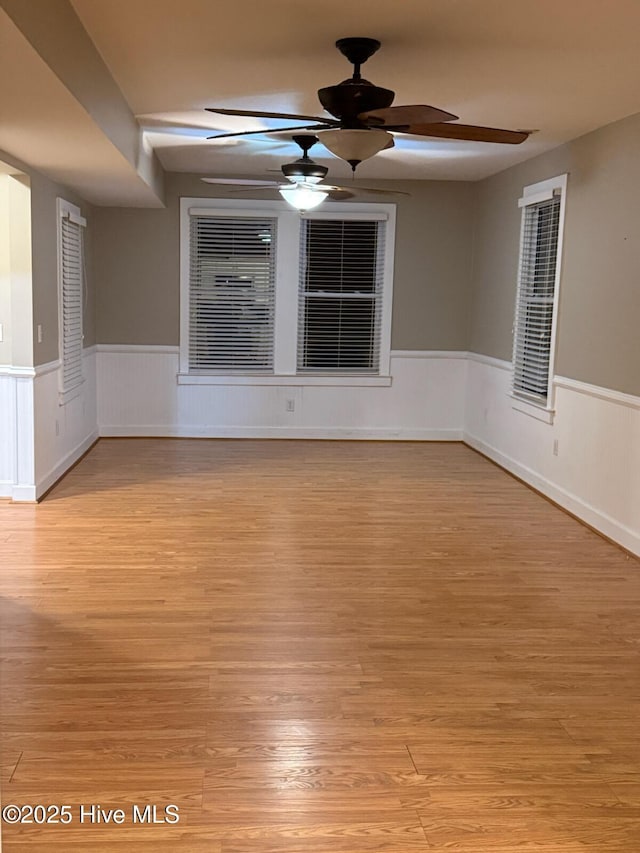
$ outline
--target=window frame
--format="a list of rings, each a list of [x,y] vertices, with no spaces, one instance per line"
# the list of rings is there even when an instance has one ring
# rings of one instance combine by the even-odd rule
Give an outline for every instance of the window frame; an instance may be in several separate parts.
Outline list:
[[[564,235],[568,172],[524,187],[522,197],[518,200],[521,216],[516,296],[514,314],[512,366],[510,388],[513,408],[547,423],[552,423],[555,412],[554,405],[555,388],[554,384],[560,290],[562,273],[563,241]],[[547,393],[545,399],[537,400],[515,386],[516,348],[519,339],[518,318],[521,299],[522,278],[524,262],[525,234],[527,207],[531,206],[550,199],[557,193],[560,197],[560,203],[554,284],[548,371],[547,376]]]
[[[391,320],[393,283],[396,204],[324,202],[321,210],[300,214],[284,202],[194,197],[182,197],[180,201],[180,347],[178,385],[272,385],[371,386],[390,385]],[[190,221],[192,215],[220,217],[274,217],[277,230],[276,245],[275,308],[273,372],[216,372],[195,374],[189,373]],[[386,226],[380,330],[380,358],[378,373],[297,373],[299,265],[301,247],[301,219],[362,219],[385,220]]]
[[[80,367],[81,373],[79,379],[73,384],[65,386],[64,377],[65,360],[64,319],[64,260],[63,255],[64,249],[62,224],[64,219],[69,219],[82,229],[86,228],[87,221],[82,215],[79,207],[58,196],[56,203],[57,269],[58,304],[58,353],[59,357],[58,380],[58,391],[59,405],[63,406],[80,394],[85,380],[83,369],[84,313],[84,304],[86,284],[85,277],[86,273],[84,259],[84,231],[80,230],[80,257],[81,261],[80,280]]]

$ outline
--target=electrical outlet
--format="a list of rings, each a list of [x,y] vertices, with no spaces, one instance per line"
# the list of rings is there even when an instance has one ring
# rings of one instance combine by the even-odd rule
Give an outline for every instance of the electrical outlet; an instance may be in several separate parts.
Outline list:
[[[553,446],[553,455],[558,457],[559,453],[559,443],[558,439],[554,439]]]
[[[55,425],[55,435],[59,437],[60,431],[59,421],[56,418]]]
[[[291,413],[295,411],[295,399],[287,399],[286,402],[286,412],[290,412]]]
[[[37,328],[37,341],[40,345],[41,344],[43,340],[43,336],[42,325],[38,323]]]

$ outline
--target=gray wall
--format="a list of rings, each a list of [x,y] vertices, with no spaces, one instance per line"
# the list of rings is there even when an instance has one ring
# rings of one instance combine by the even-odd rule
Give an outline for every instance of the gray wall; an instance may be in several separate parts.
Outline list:
[[[373,186],[402,189],[411,193],[409,198],[400,197],[397,204],[397,216],[392,346],[397,349],[430,349],[453,350],[466,349],[468,339],[473,185],[459,182],[366,182]],[[167,176],[167,210],[108,208],[94,208],[92,222],[93,248],[93,272],[97,289],[97,339],[101,343],[178,345],[179,341],[179,197],[184,196],[224,196],[226,191],[203,183],[195,176],[172,174]]]
[[[631,394],[640,395],[640,192],[640,114],[600,129],[555,150],[481,182],[476,189],[470,350],[510,361],[517,274],[520,216],[517,201],[526,185],[569,172],[555,370],[557,374]]]

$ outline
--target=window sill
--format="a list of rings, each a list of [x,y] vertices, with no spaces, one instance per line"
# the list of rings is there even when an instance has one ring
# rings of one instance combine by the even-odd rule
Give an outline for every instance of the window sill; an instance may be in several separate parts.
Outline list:
[[[79,384],[65,391],[59,391],[58,396],[58,404],[61,408],[78,397],[83,393],[83,389],[84,379],[82,379]]]
[[[313,386],[336,387],[340,386],[353,387],[387,387],[392,385],[392,376],[358,375],[353,376],[337,375],[252,375],[244,374],[230,375],[200,374],[196,375],[179,373],[177,377],[177,385],[229,385],[252,386]]]
[[[516,411],[520,412],[533,418],[548,424],[553,424],[555,414],[555,410],[546,407],[541,404],[534,403],[511,394],[512,404],[512,408]]]

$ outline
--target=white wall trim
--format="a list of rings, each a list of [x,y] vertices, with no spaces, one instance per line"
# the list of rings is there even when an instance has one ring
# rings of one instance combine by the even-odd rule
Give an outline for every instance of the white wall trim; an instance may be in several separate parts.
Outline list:
[[[557,376],[553,380],[555,386],[568,389],[583,394],[610,402],[636,409],[640,409],[640,397],[599,386],[594,385],[565,377]]]
[[[425,350],[391,350],[391,358],[435,358],[466,359],[469,354],[465,351],[447,351]]]
[[[0,375],[22,378],[33,378],[36,374],[36,369],[32,367],[27,367],[7,365],[0,365]]]
[[[518,462],[495,447],[465,431],[463,438],[465,443],[536,489],[589,525],[634,553],[640,555],[640,536],[635,531],[568,491],[542,476],[532,469]]]
[[[552,384],[556,387],[566,388],[587,395],[640,410],[640,397],[615,390],[562,376],[557,375],[552,378]],[[473,352],[469,352],[465,354],[453,355],[449,357],[467,357],[472,361],[505,370],[512,371],[512,362]],[[436,351],[432,351],[433,354],[425,355],[425,357],[437,357]],[[397,355],[399,351],[394,351],[391,355]],[[445,353],[441,354],[445,358]]]
[[[40,479],[35,488],[36,499],[40,499],[58,480],[62,478],[67,471],[99,438],[99,433],[97,429],[88,436],[77,446],[63,457],[45,476]]]
[[[499,362],[499,360],[484,356],[477,355],[466,351],[442,350],[392,350],[390,352],[390,358],[440,358],[463,359],[474,357],[479,360],[488,359],[490,363]],[[179,346],[162,345],[108,344],[103,343],[84,350],[86,354],[91,348],[100,353],[106,352],[111,353],[119,352],[126,353],[152,353],[179,354],[180,350]],[[504,362],[510,368],[511,362]]]
[[[35,366],[35,376],[42,376],[55,371],[59,369],[61,365],[60,359],[57,359],[43,364]]]
[[[36,492],[36,487],[33,485],[12,485],[9,497],[15,502],[29,502],[33,503],[37,501]]]
[[[484,364],[504,370],[512,371],[513,367],[512,363],[513,362],[469,351],[468,356],[469,360],[482,364]]]
[[[337,439],[376,440],[433,441],[461,441],[463,437],[463,430],[453,429],[371,428],[332,427],[326,428],[296,427],[250,427],[242,426],[220,427],[204,427],[200,425],[161,426],[153,425],[119,426],[101,425],[100,430],[100,437],[173,437],[196,438],[244,438],[267,439]]]
[[[180,350],[179,346],[159,345],[108,344],[98,344],[94,347],[97,353],[121,353],[142,354],[146,353],[157,354],[172,354],[179,355]]]

